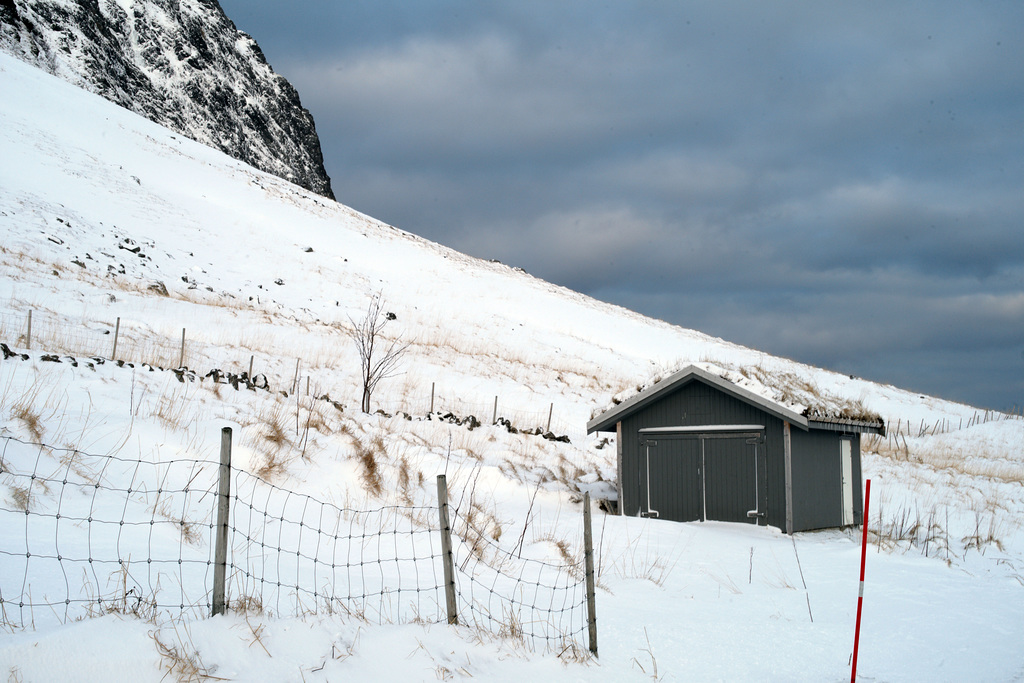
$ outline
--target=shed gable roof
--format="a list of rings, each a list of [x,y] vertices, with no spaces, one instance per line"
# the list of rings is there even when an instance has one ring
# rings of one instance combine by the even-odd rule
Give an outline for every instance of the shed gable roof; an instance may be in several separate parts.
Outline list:
[[[784,406],[752,392],[708,371],[694,365],[690,365],[592,419],[587,425],[587,432],[613,431],[618,422],[657,401],[670,392],[693,381],[699,380],[720,390],[725,393],[754,406],[773,416],[788,422],[806,431],[810,428],[807,418]]]

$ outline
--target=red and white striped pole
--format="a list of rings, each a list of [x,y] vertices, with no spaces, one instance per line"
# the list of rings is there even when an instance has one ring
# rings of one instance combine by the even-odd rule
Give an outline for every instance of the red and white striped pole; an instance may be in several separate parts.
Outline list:
[[[862,609],[863,602],[865,571],[867,540],[868,517],[870,493],[870,478],[866,482],[862,523],[863,534],[862,539],[862,551],[860,571],[860,577],[858,601],[856,621],[854,648],[852,658],[852,664],[851,683],[855,683],[857,667]]]

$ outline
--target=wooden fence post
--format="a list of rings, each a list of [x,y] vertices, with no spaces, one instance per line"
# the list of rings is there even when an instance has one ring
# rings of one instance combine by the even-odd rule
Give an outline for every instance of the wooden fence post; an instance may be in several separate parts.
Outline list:
[[[432,382],[431,394],[430,409],[431,415],[434,411],[435,399],[435,384],[437,383]]]
[[[496,424],[497,417],[498,397],[499,396],[495,396],[494,405],[493,415],[492,420],[492,425]]]
[[[248,375],[250,381],[254,380],[253,379],[253,369],[254,355],[251,355],[250,359]]]
[[[182,334],[180,352],[180,357],[178,367],[179,369],[184,367],[184,361],[185,339],[185,335],[186,331],[183,327]]]
[[[115,330],[111,360],[112,361],[116,362],[117,358],[117,346],[118,342],[120,321],[120,317],[117,317],[115,326]]]
[[[28,312],[27,330],[26,339],[26,348],[31,350],[32,332],[32,312],[31,308]]]
[[[549,408],[549,414],[548,416],[546,432],[551,432],[551,423],[553,411],[553,401]]]
[[[444,573],[447,619],[449,624],[457,624],[457,610],[454,577],[454,566],[451,541],[446,475],[437,475],[437,484],[440,528],[441,532],[442,560]]]
[[[591,515],[591,501],[589,492],[584,493],[584,535],[585,557],[585,576],[586,586],[589,651],[596,657],[598,653],[596,617],[596,606],[595,583],[593,549]]]
[[[231,447],[232,429],[226,426],[222,431],[219,476],[219,487],[217,503],[217,528],[214,570],[214,581],[212,597],[212,616],[225,613],[226,609],[225,593],[229,515],[230,507]]]

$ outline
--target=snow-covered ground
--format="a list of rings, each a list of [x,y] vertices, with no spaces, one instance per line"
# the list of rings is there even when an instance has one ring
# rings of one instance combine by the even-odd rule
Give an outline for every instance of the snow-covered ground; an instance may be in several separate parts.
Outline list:
[[[715,523],[680,524],[605,515],[594,505],[599,659],[592,659],[464,626],[271,609],[208,619],[142,618],[117,612],[76,621],[82,610],[11,611],[29,586],[36,597],[89,583],[41,559],[24,560],[27,542],[42,555],[59,545],[77,558],[83,542],[67,524],[57,533],[26,535],[25,510],[53,510],[71,500],[25,475],[61,469],[85,480],[91,471],[60,448],[160,463],[183,459],[216,461],[222,426],[235,430],[235,468],[264,475],[280,488],[347,508],[436,504],[435,475],[447,472],[450,488],[495,544],[555,565],[582,552],[580,491],[604,498],[615,476],[614,445],[583,434],[591,414],[677,366],[698,362],[785,382],[821,397],[854,403],[885,418],[893,435],[866,443],[865,474],[872,479],[871,538],[858,675],[866,681],[1024,680],[1024,421],[777,358],[598,302],[497,263],[480,261],[418,238],[238,163],[0,53],[0,340],[20,355],[0,361],[0,437],[6,437],[0,481],[0,582],[7,628],[0,638],[0,674],[13,681],[94,680],[201,680],[202,675],[250,681],[485,679],[848,680],[861,558],[856,530],[784,535],[777,530]],[[346,332],[378,291],[395,317],[386,329],[410,343],[400,375],[381,384],[373,403],[387,414],[360,414],[358,358]],[[271,390],[240,390],[202,378],[210,370],[247,371],[251,362]],[[571,439],[570,444],[491,425],[494,411],[521,429],[545,428]],[[426,418],[433,398],[435,411],[480,418],[479,428]],[[145,366],[178,367],[183,329],[185,363],[197,376],[194,382]],[[150,519],[158,503],[125,504],[128,521]],[[208,539],[203,535],[186,545],[197,558],[209,556]],[[112,355],[115,330],[123,366],[88,360]],[[379,491],[371,484],[363,452],[378,464]],[[156,550],[180,551],[177,537],[157,537]],[[101,480],[124,489],[126,476],[109,469]],[[93,589],[110,591],[112,571],[93,580]],[[200,518],[205,502],[180,514]],[[20,442],[49,443],[49,452]]]

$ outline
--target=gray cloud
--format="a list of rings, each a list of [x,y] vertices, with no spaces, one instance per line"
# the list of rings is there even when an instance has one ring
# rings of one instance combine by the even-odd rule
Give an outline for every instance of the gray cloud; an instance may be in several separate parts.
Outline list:
[[[274,66],[292,81],[315,116],[338,199],[383,220],[472,254],[521,266],[538,276],[651,315],[775,353],[940,395],[1004,409],[1024,402],[1024,240],[1019,236],[1024,217],[1024,44],[1019,38],[1024,6],[1016,2],[798,3],[618,3],[476,2],[344,3],[223,0],[228,15],[259,41]]]

